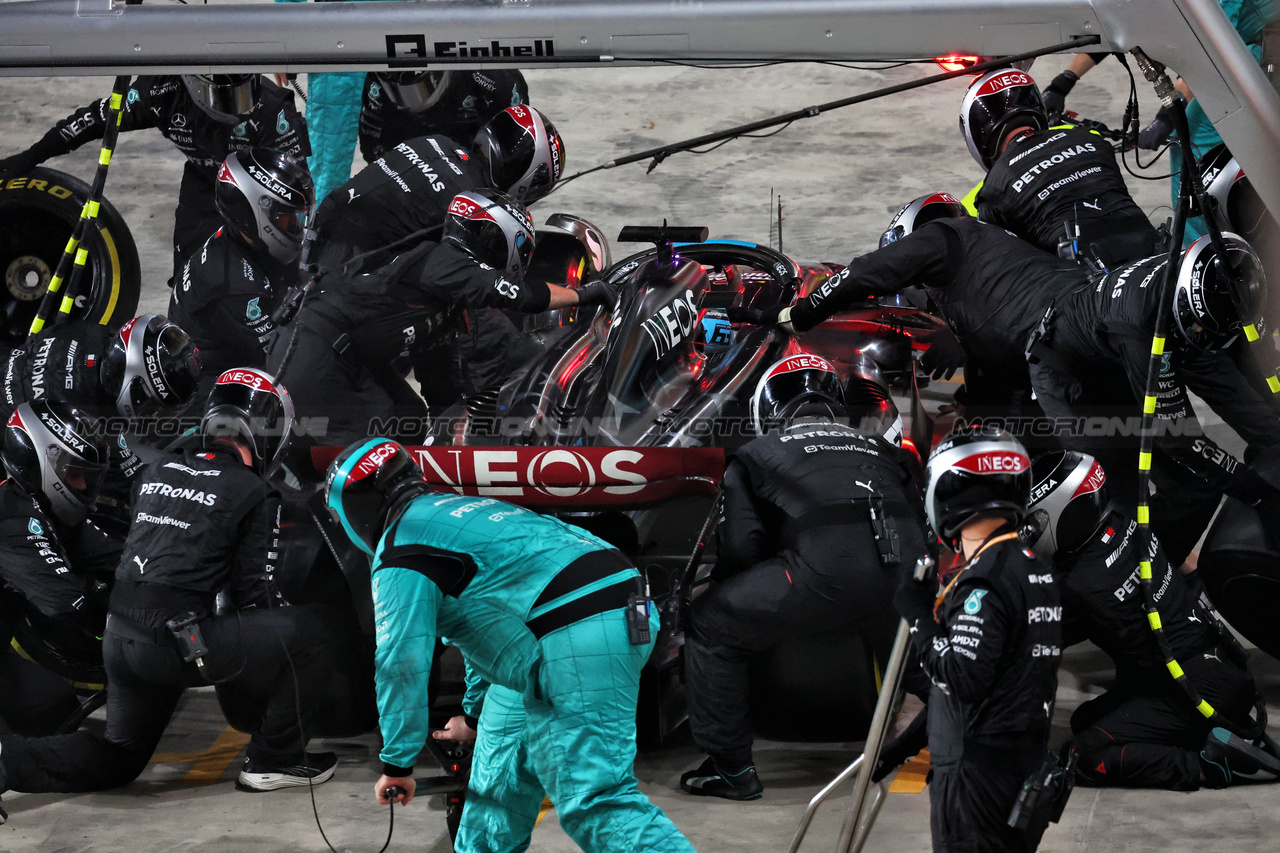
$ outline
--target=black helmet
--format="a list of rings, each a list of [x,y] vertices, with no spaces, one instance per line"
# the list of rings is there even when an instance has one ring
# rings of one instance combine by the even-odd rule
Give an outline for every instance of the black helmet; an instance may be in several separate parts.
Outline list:
[[[108,469],[108,448],[106,439],[94,426],[93,421],[69,404],[45,400],[19,404],[8,420],[0,455],[8,475],[62,523],[73,526],[83,522],[91,507]]]
[[[478,132],[471,149],[480,162],[483,178],[488,186],[504,191],[525,204],[529,204],[549,193],[562,174],[564,167],[564,145],[554,126],[540,111],[526,105],[510,106],[489,120]]]
[[[1208,235],[1199,238],[1187,250],[1181,262],[1175,294],[1174,317],[1182,338],[1198,349],[1227,347],[1244,325],[1256,323],[1266,300],[1266,280],[1261,261],[1247,242],[1234,233],[1222,233],[1228,256],[1226,267]]]
[[[229,369],[219,376],[210,394],[200,426],[204,446],[209,447],[219,438],[237,438],[250,448],[253,468],[265,476],[271,474],[280,463],[290,439],[294,420],[294,412],[291,400],[285,388],[277,384],[273,376],[259,369],[246,367]]]
[[[1027,517],[1021,533],[1024,544],[1046,557],[1053,557],[1057,553],[1069,554],[1083,547],[1097,532],[1105,519],[1109,497],[1104,469],[1092,456],[1075,451],[1053,450],[1037,456],[1031,466],[1032,487]]]
[[[127,322],[120,330],[107,353],[102,365],[102,378],[105,389],[116,395],[116,409],[125,417],[139,417],[163,411],[174,411],[186,405],[196,393],[201,370],[197,349],[187,334],[163,315],[144,314]]]
[[[918,197],[903,207],[892,219],[887,230],[881,236],[878,246],[883,247],[912,233],[926,223],[943,218],[960,218],[968,216],[968,212],[960,201],[948,193],[942,192]]]
[[[961,426],[936,447],[930,455],[926,468],[925,508],[932,529],[954,550],[959,552],[959,537],[962,527],[980,517],[991,515],[1005,516],[1011,523],[1019,524],[1025,516],[1031,484],[1030,460],[1023,445],[1009,433],[994,427],[973,427]]]
[[[452,72],[447,70],[428,70],[430,71],[375,72],[375,76],[387,101],[394,106],[411,113],[420,113],[434,106],[440,99],[448,87]]]
[[[405,499],[429,490],[422,471],[403,447],[392,439],[372,438],[351,445],[334,460],[329,469],[325,485],[325,502],[331,514],[341,525],[353,544],[370,555],[374,554],[392,510]]]
[[[852,426],[878,435],[895,446],[901,446],[904,429],[902,418],[877,363],[865,353],[857,352],[851,363],[845,393],[846,410]]]
[[[182,80],[193,101],[207,114],[219,122],[230,124],[237,124],[250,114],[257,104],[261,90],[260,74],[211,74],[207,75],[183,75]]]
[[[1048,120],[1041,93],[1030,75],[1013,67],[989,71],[971,84],[963,100],[960,116],[960,127],[971,154],[982,167],[989,170],[1000,153],[1000,147],[1006,135],[1018,126],[1029,126],[1042,130],[1048,128]]]
[[[519,281],[523,279],[534,251],[535,239],[532,221],[526,208],[502,192],[491,189],[467,190],[455,196],[450,204],[445,223],[443,240],[457,244],[476,260],[492,267]]]
[[[285,152],[268,148],[252,148],[231,153],[219,169],[215,189],[216,206],[229,225],[257,251],[268,253],[279,262],[287,263],[296,259],[300,252],[305,221],[314,197],[313,182],[304,164]]]
[[[783,359],[770,367],[759,380],[750,405],[752,424],[758,435],[779,428],[794,418],[811,415],[845,418],[845,391],[833,365],[822,357],[806,353],[801,353]]]

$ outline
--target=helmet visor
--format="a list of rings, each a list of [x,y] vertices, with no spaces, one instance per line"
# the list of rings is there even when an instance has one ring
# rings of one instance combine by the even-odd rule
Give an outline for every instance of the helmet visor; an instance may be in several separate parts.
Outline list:
[[[396,106],[412,113],[422,112],[432,107],[439,101],[447,87],[450,71],[428,71],[379,74],[387,100]]]
[[[106,476],[108,467],[106,463],[92,463],[58,445],[51,445],[45,449],[50,468],[57,479],[67,487],[75,497],[87,505],[91,503],[98,493]]]
[[[188,75],[183,78],[192,98],[201,109],[217,120],[226,123],[237,123],[252,112],[256,105],[258,92],[257,75]]]

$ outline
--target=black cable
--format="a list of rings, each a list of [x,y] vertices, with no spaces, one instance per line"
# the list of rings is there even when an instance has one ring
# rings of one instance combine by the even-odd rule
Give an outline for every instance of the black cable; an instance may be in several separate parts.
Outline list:
[[[299,736],[303,751],[303,761],[306,762],[306,755],[301,713],[301,701],[296,668],[283,637],[278,632],[276,635],[284,652],[293,677],[293,688],[295,696],[295,710],[299,731]],[[334,853],[340,853],[332,844],[323,830],[314,793],[314,783],[312,777],[308,776],[308,786],[313,813],[317,827],[328,849]],[[388,833],[384,843],[377,853],[385,853],[393,836],[394,826],[394,802],[388,802],[389,820]]]

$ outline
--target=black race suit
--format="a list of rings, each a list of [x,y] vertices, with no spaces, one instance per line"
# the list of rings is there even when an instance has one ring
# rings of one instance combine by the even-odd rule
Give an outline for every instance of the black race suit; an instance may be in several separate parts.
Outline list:
[[[345,445],[372,434],[389,434],[409,443],[418,443],[426,430],[427,409],[399,372],[404,358],[419,349],[427,349],[454,335],[459,308],[500,307],[530,312],[545,311],[551,294],[545,282],[511,282],[501,273],[478,262],[454,244],[425,243],[373,273],[345,279],[311,299],[292,322],[279,331],[268,359],[268,367],[289,390],[299,417],[328,419],[325,436],[311,435],[318,444]],[[283,372],[278,369],[290,349],[291,354]]]
[[[691,730],[698,745],[731,768],[750,763],[752,738],[748,720],[749,659],[791,636],[844,630],[862,633],[883,667],[899,621],[891,605],[899,563],[912,565],[926,550],[922,511],[899,450],[881,439],[844,425],[805,419],[781,431],[752,440],[733,456],[723,482],[723,513],[718,529],[717,583],[694,600],[685,648]],[[876,499],[898,540],[898,548],[883,561],[870,518],[871,500]]]
[[[1199,788],[1199,754],[1213,725],[1196,708],[1168,671],[1143,606],[1143,591],[1139,576],[1140,543],[1133,515],[1112,504],[1098,534],[1076,554],[1057,557],[1055,570],[1062,590],[1065,645],[1090,640],[1115,662],[1116,687],[1080,706],[1072,716],[1080,780],[1095,785],[1192,790]],[[1255,685],[1236,652],[1236,644],[1222,640],[1216,619],[1205,604],[1198,580],[1186,578],[1170,564],[1159,545],[1151,558],[1154,596],[1166,639],[1194,689],[1221,714],[1238,726],[1247,726],[1256,693]]]
[[[105,738],[89,732],[34,739],[2,737],[0,755],[9,789],[23,791],[88,791],[128,784],[146,767],[185,687],[216,684],[219,701],[232,726],[253,733],[247,753],[269,765],[285,767],[302,760],[305,733],[298,728],[299,709],[306,727],[313,700],[328,686],[330,648],[326,611],[316,606],[287,606],[276,591],[273,577],[279,534],[279,500],[273,489],[229,451],[215,450],[164,456],[147,466],[138,478],[133,508],[135,515],[115,577],[102,647],[109,684]],[[193,611],[208,649],[201,666],[184,660],[165,622]],[[227,591],[233,612],[214,615],[215,595]]]
[[[174,232],[174,268],[176,277],[181,261],[223,223],[214,203],[214,185],[217,169],[231,152],[258,146],[279,149],[304,161],[311,153],[305,121],[294,106],[293,94],[262,77],[259,101],[247,119],[237,124],[219,123],[195,104],[179,76],[139,76],[127,92],[120,128],[122,132],[155,127],[187,157],[179,193]],[[81,108],[57,124],[29,150],[43,160],[72,151],[91,141],[103,139],[109,108],[109,97]]]
[[[1158,233],[1131,197],[1110,143],[1085,129],[1059,127],[1041,131],[1026,131],[1014,138],[989,171],[974,202],[981,220],[1002,226],[1045,251],[1056,254],[1066,232],[1065,226],[1079,227],[1077,254],[1096,254],[1108,269],[1158,253],[1161,249]]]
[[[791,318],[797,331],[806,330],[861,299],[898,292],[912,285],[924,284],[964,348],[966,385],[992,389],[969,397],[1004,401],[1009,397],[996,389],[1028,388],[1024,351],[1027,337],[1055,297],[1086,284],[1086,275],[1076,263],[1046,254],[996,226],[965,218],[931,221],[904,238],[856,259],[793,308]]]
[[[933,684],[928,701],[928,728],[933,777],[931,784],[931,827],[934,853],[962,851],[1034,851],[1045,826],[1032,826],[1025,832],[1010,828],[1006,822],[1025,779],[1045,761],[1061,652],[1062,606],[1049,562],[1022,550],[1014,539],[993,543],[956,576],[936,611],[936,623],[923,622],[911,635],[911,642]]]
[[[69,683],[21,656],[9,645],[19,620],[28,622],[33,632],[66,655],[71,664],[82,664],[86,673],[101,666],[100,636],[105,621],[108,585],[124,544],[89,521],[70,529],[45,512],[31,495],[10,479],[0,484],[0,623],[0,729],[29,734],[48,734],[77,709],[79,702]]]
[[[529,99],[527,84],[519,70],[491,70],[453,71],[445,91],[433,106],[419,113],[413,113],[390,104],[383,95],[381,84],[373,74],[367,74],[362,94],[362,105],[359,121],[359,141],[361,153],[366,162],[372,162],[400,142],[427,134],[439,134],[452,138],[469,147],[479,128],[495,115],[508,107],[527,104]]]
[[[451,199],[460,192],[485,186],[479,172],[466,150],[448,136],[432,135],[399,140],[363,170],[329,194],[317,208],[314,223],[320,268],[332,271],[353,255],[384,248],[416,232],[443,225]],[[390,257],[371,256],[356,269],[371,269]],[[424,234],[420,239],[439,242],[441,235],[438,231]],[[416,241],[397,246],[390,255],[414,248]]]
[[[210,390],[220,373],[234,367],[264,367],[274,326],[271,316],[283,294],[298,281],[296,265],[276,263],[271,257],[252,252],[226,228],[222,227],[212,234],[181,266],[171,294],[168,317],[186,331],[198,348],[202,372],[200,388],[190,407],[198,414],[202,413]]]
[[[1054,419],[1063,445],[1094,455],[1108,473],[1116,499],[1135,504],[1140,420],[1166,258],[1156,257],[1114,271],[1092,287],[1083,288],[1056,302],[1046,338],[1032,350],[1031,378],[1041,406]],[[1157,493],[1152,500],[1152,524],[1170,559],[1179,566],[1201,535],[1224,491],[1251,502],[1262,495],[1243,493],[1255,479],[1240,462],[1204,435],[1186,392],[1195,392],[1254,448],[1265,448],[1280,442],[1280,419],[1225,354],[1180,346],[1175,328],[1166,340],[1155,411],[1158,429],[1152,470]]]

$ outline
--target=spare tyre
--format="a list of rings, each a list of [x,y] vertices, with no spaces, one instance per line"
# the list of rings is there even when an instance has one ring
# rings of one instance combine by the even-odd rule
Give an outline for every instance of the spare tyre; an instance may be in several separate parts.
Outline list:
[[[25,175],[0,182],[0,271],[4,286],[0,293],[0,342],[15,346],[23,343],[91,189],[89,185],[69,174],[46,168],[35,168]],[[139,297],[141,278],[137,249],[128,227],[117,210],[104,197],[95,223],[82,238],[81,246],[89,252],[86,273],[78,288],[76,317],[116,327],[134,316]]]

